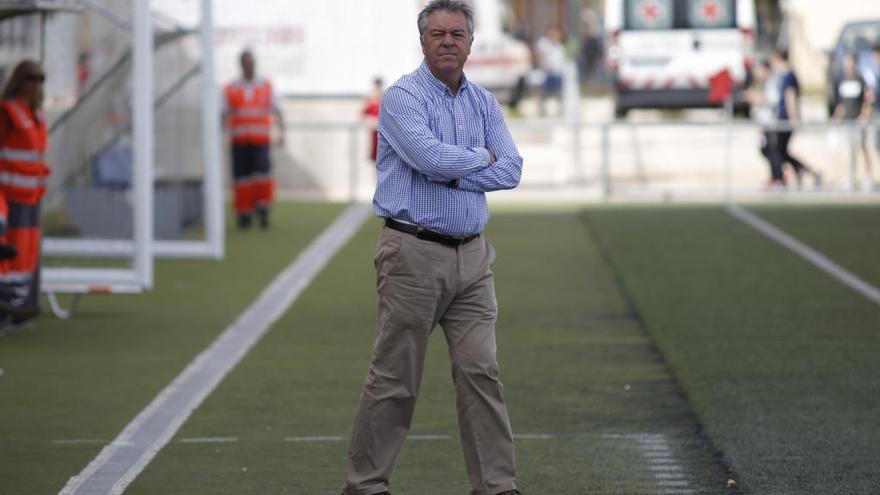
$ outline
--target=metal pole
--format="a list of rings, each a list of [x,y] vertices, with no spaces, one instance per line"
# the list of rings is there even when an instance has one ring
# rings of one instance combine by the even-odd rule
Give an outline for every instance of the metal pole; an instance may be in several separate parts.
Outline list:
[[[724,195],[726,204],[730,205],[733,199],[732,186],[732,162],[733,106],[732,96],[728,96],[725,100],[724,104],[726,125],[725,132],[725,145],[724,168]]]
[[[587,182],[587,174],[583,167],[582,152],[582,138],[581,134],[582,128],[580,120],[577,119],[571,123],[573,134],[573,147],[574,145],[573,153],[574,169],[577,176],[577,182],[584,184]]]
[[[849,144],[849,191],[852,192],[856,191],[857,187],[856,183],[857,167],[857,158],[856,154],[857,140],[855,124],[851,123],[847,125],[847,133]]]
[[[44,65],[46,61],[46,48],[47,18],[48,14],[45,11],[40,14],[40,39],[39,58],[39,62]]]
[[[201,66],[202,106],[202,141],[204,176],[203,188],[206,236],[213,258],[222,260],[225,250],[225,241],[224,203],[222,177],[223,177],[220,153],[220,118],[218,104],[218,94],[215,76],[213,33],[213,0],[201,0],[201,30],[200,37],[202,56]]]
[[[359,126],[355,124],[349,127],[349,196],[351,201],[357,201],[359,194],[358,179],[359,181],[358,162],[358,145],[357,147]]]
[[[601,198],[605,201],[610,200],[610,173],[609,169],[610,161],[609,152],[610,154],[609,137],[609,124],[606,123],[601,126],[600,131],[601,135],[600,158],[600,186]]]
[[[133,80],[134,100],[133,104],[134,170],[134,260],[135,270],[145,289],[151,289],[153,285],[153,160],[154,144],[153,121],[153,42],[152,19],[148,0],[134,0]]]

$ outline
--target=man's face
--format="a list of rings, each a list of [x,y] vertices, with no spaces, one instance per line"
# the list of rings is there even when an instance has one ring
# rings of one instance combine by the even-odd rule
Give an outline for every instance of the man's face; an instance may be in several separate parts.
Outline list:
[[[241,58],[241,65],[243,76],[247,79],[253,78],[255,71],[255,64],[253,56],[246,52]]]
[[[464,13],[458,11],[438,10],[430,14],[421,41],[423,53],[432,72],[451,75],[461,72],[471,50],[471,40],[466,18]]]
[[[851,55],[846,55],[843,60],[843,70],[844,74],[848,77],[855,77],[857,70],[857,66],[856,62],[855,57]]]

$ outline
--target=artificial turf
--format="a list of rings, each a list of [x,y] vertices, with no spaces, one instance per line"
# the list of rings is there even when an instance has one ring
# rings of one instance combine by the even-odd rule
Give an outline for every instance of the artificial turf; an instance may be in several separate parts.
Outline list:
[[[622,208],[591,210],[584,217],[610,259],[711,439],[724,453],[726,462],[739,472],[744,493],[787,494],[821,493],[874,494],[880,490],[880,452],[880,359],[880,308],[728,215],[720,208]],[[866,279],[876,280],[878,264],[867,259],[880,248],[877,225],[878,208],[839,209],[760,208],[759,213],[807,241]]]
[[[497,332],[500,364],[514,433],[549,435],[516,440],[520,482],[526,493],[557,494],[612,494],[661,493],[664,489],[631,434],[665,435],[688,488],[694,493],[723,493],[728,475],[699,429],[682,396],[639,321],[619,291],[615,279],[575,211],[536,214],[495,214],[487,234],[499,253],[495,269],[500,312]],[[374,329],[376,297],[371,259],[379,227],[377,222],[369,222],[198,411],[128,490],[132,494],[338,493],[342,487],[342,470],[356,402],[368,366]],[[391,484],[392,493],[460,494],[469,492],[457,432],[454,397],[443,336],[433,336],[412,431],[413,435],[449,435],[447,440],[408,440]],[[188,443],[187,438],[235,437],[234,443]],[[291,437],[344,437],[334,441],[289,441]]]
[[[226,258],[222,261],[157,261],[155,275],[155,290],[144,295],[86,296],[71,320],[61,321],[44,314],[32,327],[9,333],[0,339],[0,495],[33,495],[58,493],[69,477],[78,473],[151,399],[175,377],[194,356],[214,339],[300,251],[342,210],[342,205],[281,203],[273,211],[274,226],[270,231],[228,232]],[[52,443],[71,440],[86,440],[94,442]]]
[[[876,287],[880,287],[880,261],[877,256],[880,251],[880,207],[869,205],[829,205],[827,206],[775,206],[750,206],[750,210],[832,259],[840,265]]]

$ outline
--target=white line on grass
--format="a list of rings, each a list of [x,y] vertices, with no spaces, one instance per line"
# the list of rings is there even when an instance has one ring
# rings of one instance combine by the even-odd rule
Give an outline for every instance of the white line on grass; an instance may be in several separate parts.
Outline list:
[[[636,434],[607,434],[602,437],[635,442],[642,455],[646,458],[650,470],[658,487],[663,488],[677,487],[675,493],[694,493],[687,487],[691,484],[686,478],[683,468],[674,457],[666,435],[659,434],[634,433]],[[669,493],[667,490],[662,493]]]
[[[284,440],[286,442],[339,442],[344,440],[343,436],[295,436],[293,437],[285,437]]]
[[[539,433],[531,433],[515,434],[514,432],[513,437],[515,439],[526,439],[543,440],[547,440],[556,438],[556,435],[551,434]]]
[[[728,213],[801,257],[850,288],[858,292],[871,301],[880,305],[880,290],[835,263],[825,256],[775,226],[737,205],[729,205],[727,209]]]
[[[343,436],[333,435],[325,435],[323,436],[301,436],[285,437],[284,442],[338,442],[344,440]],[[430,441],[451,440],[452,436],[448,434],[409,434],[406,439],[420,441]],[[548,440],[557,438],[555,434],[539,433],[526,433],[522,434],[513,434],[514,439],[520,439]]]
[[[102,449],[98,456],[77,475],[72,477],[61,491],[60,495],[88,494],[92,495],[121,494],[179,429],[183,423],[278,319],[370,215],[370,210],[365,204],[355,204],[347,209],[304,250],[260,295],[215,341],[198,356],[143,410],[127,425],[114,441]]]

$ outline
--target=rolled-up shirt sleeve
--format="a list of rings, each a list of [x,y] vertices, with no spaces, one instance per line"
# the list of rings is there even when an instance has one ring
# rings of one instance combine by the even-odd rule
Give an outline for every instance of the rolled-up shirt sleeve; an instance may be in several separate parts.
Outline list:
[[[379,132],[403,161],[412,168],[433,180],[449,180],[460,179],[485,169],[489,166],[490,155],[485,148],[468,148],[444,143],[437,138],[429,127],[425,108],[418,98],[401,87],[390,87],[383,97],[379,121]]]
[[[461,178],[458,187],[463,190],[479,192],[487,192],[514,188],[520,183],[523,162],[504,120],[502,111],[497,101],[493,99],[488,111],[489,115],[485,123],[485,130],[486,146],[496,155],[496,161],[489,167]]]

